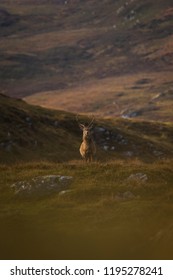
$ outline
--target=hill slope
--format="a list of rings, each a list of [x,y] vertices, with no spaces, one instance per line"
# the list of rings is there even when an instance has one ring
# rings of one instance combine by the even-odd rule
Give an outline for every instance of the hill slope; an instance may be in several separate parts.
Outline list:
[[[11,162],[23,160],[43,160],[47,159],[59,161],[68,160],[75,156],[75,150],[77,149],[79,140],[77,129],[76,122],[72,115],[67,113],[43,109],[39,107],[30,106],[21,100],[16,100],[0,94],[1,121],[0,119],[1,127],[0,136],[1,162]],[[66,150],[70,143],[70,149]]]
[[[147,259],[173,259],[173,225],[172,221],[173,209],[173,193],[172,186],[173,176],[172,172],[173,162],[168,161],[152,164],[143,164],[139,162],[126,160],[109,163],[96,163],[85,166],[79,163],[58,164],[44,163],[35,163],[17,164],[12,167],[0,165],[0,189],[1,193],[0,200],[0,221],[1,225],[0,238],[1,249],[0,254],[0,259],[78,259]],[[74,179],[69,192],[59,193],[44,197],[16,197],[9,187],[16,182],[30,180],[38,176],[50,175],[51,174],[71,175]]]
[[[157,3],[153,0],[142,1],[132,0],[127,1],[123,0],[113,1],[109,0],[99,1],[48,1],[1,1],[0,11],[1,15],[0,49],[2,54],[0,70],[1,88],[7,94],[18,97],[24,97],[29,102],[53,108],[79,112],[90,112],[100,115],[115,116],[138,117],[146,119],[159,119],[163,121],[173,120],[172,113],[170,109],[172,102],[172,37],[172,29],[173,13],[172,0],[158,0]]]
[[[29,105],[23,101],[10,98],[0,94],[0,109],[1,113],[0,124],[1,128],[0,135],[0,222],[1,226],[0,235],[0,259],[172,259],[173,229],[172,219],[173,209],[172,205],[173,197],[172,183],[173,149],[173,125],[169,123],[138,121],[123,119],[95,119],[93,132],[97,145],[97,161],[90,164],[83,164],[80,159],[78,150],[81,140],[81,134],[74,115],[63,111],[55,111]],[[39,176],[53,176],[51,175],[71,176],[73,180],[68,191],[47,195],[38,193],[32,196],[18,196],[11,187],[15,183],[23,184],[32,181]],[[82,115],[78,117],[83,122],[89,122],[88,118]]]
[[[79,128],[75,116],[71,113],[46,109],[30,105],[21,100],[16,100],[1,94],[0,97],[0,105],[1,117],[0,122],[1,126],[0,137],[0,151],[1,155],[0,162],[11,162],[23,160],[26,161],[47,160],[59,162],[80,159],[79,148],[82,138],[82,133]],[[145,161],[153,161],[163,158],[163,159],[173,157],[172,141],[173,133],[173,125],[169,123],[165,123],[128,120],[124,119],[99,119],[95,119],[93,133],[98,149],[97,156],[97,160],[103,160],[135,158]],[[81,123],[89,123],[90,119],[84,116],[80,116]]]

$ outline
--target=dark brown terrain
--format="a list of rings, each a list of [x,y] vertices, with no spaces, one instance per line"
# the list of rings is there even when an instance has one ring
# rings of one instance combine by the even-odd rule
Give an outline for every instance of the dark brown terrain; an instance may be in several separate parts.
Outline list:
[[[1,1],[0,8],[1,19],[0,24],[0,49],[1,53],[0,70],[1,91],[10,96],[23,98],[30,103],[52,108],[84,113],[90,113],[102,116],[111,116],[136,117],[150,120],[173,121],[172,107],[173,85],[172,73],[173,67],[173,6],[172,1],[154,0],[141,1],[133,0],[126,1],[122,0],[113,1],[109,0],[75,1],[42,1],[12,1]]]

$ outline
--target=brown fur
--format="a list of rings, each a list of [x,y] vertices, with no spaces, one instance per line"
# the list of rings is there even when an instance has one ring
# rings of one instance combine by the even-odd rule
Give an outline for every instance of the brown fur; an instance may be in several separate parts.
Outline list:
[[[90,162],[93,161],[94,157],[94,156],[96,153],[96,148],[91,132],[91,127],[88,127],[84,125],[80,125],[80,127],[83,131],[83,142],[82,142],[79,150],[82,157],[86,162]]]

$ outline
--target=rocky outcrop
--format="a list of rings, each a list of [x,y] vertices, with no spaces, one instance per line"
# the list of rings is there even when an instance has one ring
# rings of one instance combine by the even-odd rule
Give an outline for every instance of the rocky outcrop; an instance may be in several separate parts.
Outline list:
[[[11,187],[15,195],[20,196],[39,196],[37,197],[48,195],[52,193],[61,192],[69,189],[73,178],[71,176],[51,175],[47,175],[45,176],[41,176],[35,177],[29,180],[21,181],[14,183]]]

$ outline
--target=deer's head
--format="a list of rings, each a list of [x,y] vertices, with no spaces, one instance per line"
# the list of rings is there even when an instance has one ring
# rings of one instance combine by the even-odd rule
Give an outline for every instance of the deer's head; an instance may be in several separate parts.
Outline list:
[[[93,125],[94,117],[89,124],[90,125],[84,125],[86,124],[79,123],[77,115],[76,118],[80,128],[83,132],[83,140],[87,140],[91,139],[92,135],[91,130],[93,126]]]

